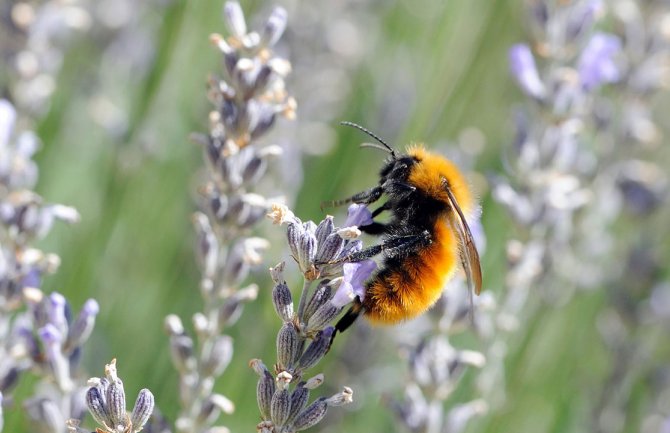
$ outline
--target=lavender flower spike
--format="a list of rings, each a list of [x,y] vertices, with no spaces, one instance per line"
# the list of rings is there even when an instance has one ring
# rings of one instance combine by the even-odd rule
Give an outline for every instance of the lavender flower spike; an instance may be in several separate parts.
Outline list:
[[[543,99],[546,94],[545,84],[540,79],[533,55],[529,46],[525,44],[516,44],[510,48],[508,55],[512,75],[514,76],[522,90],[529,95],[537,99]]]
[[[603,84],[617,82],[620,77],[620,71],[613,59],[621,50],[621,41],[617,36],[605,33],[596,33],[591,38],[582,52],[578,61],[578,67],[579,77],[583,88],[588,91],[594,89]]]

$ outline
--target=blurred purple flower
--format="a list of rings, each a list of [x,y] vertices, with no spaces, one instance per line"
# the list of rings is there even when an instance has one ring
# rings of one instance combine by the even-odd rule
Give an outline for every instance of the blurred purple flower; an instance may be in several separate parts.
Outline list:
[[[16,112],[14,108],[10,102],[4,99],[0,99],[0,148],[3,148],[8,145],[13,129],[16,117]]]
[[[540,100],[544,97],[546,92],[544,84],[540,79],[533,55],[529,46],[525,44],[516,44],[509,49],[508,56],[511,73],[517,81],[522,90],[529,95]]]
[[[341,307],[353,301],[357,296],[362,302],[365,292],[365,283],[373,271],[377,268],[377,264],[372,260],[365,260],[360,262],[346,263],[343,266],[343,280],[336,292],[331,301],[336,307]]]
[[[38,330],[38,334],[43,343],[48,346],[60,344],[63,340],[63,336],[61,332],[51,323],[47,323],[46,325]]]
[[[577,67],[582,87],[586,90],[591,90],[605,83],[610,83],[618,81],[620,77],[620,72],[613,59],[621,51],[621,41],[617,36],[605,33],[596,33],[591,38],[582,52],[579,58]]]
[[[371,213],[368,208],[364,205],[358,204],[351,204],[348,208],[348,213],[347,218],[345,222],[344,227],[349,227],[354,226],[358,227],[368,225],[373,222]]]
[[[476,217],[468,220],[468,225],[474,239],[476,247],[480,255],[484,255],[483,254],[486,248],[486,241],[487,241],[483,226],[481,222],[481,216]]]

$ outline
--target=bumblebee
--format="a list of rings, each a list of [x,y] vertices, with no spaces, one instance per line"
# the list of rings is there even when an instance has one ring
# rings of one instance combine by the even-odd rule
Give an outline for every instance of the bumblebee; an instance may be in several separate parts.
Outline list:
[[[379,269],[366,284],[365,297],[357,299],[352,307],[336,324],[336,331],[343,332],[362,314],[373,323],[394,324],[420,315],[432,306],[439,298],[447,281],[451,279],[460,263],[467,278],[472,301],[472,292],[478,295],[481,291],[482,279],[479,255],[465,216],[474,213],[477,205],[465,178],[455,164],[443,156],[427,151],[422,145],[411,145],[405,154],[399,154],[379,137],[359,125],[349,122],[341,123],[362,130],[381,144],[367,143],[362,146],[374,147],[390,153],[380,173],[379,184],[345,199],[329,203],[334,206],[350,203],[370,205],[385,197],[386,201],[372,212],[372,223],[358,227],[362,232],[382,237],[380,243],[338,260],[338,262],[360,261],[380,254],[383,259]],[[374,221],[384,211],[391,215],[387,222]]]

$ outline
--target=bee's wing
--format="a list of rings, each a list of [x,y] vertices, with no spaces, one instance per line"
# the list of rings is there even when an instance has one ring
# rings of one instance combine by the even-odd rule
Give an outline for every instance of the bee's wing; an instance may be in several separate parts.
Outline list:
[[[462,245],[459,253],[462,266],[466,274],[470,290],[479,295],[481,291],[482,283],[482,275],[479,255],[475,245],[473,237],[464,215],[457,202],[450,188],[446,185],[445,189],[449,197],[452,208],[457,212],[451,219],[452,226],[459,236]]]

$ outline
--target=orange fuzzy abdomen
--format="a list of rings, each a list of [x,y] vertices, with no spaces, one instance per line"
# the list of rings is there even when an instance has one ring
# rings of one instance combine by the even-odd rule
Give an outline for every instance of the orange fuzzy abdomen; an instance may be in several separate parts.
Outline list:
[[[402,260],[400,266],[393,266],[382,269],[368,285],[363,303],[366,317],[374,323],[391,324],[414,318],[427,310],[438,300],[446,283],[453,274],[457,263],[458,245],[453,233],[448,226],[447,218],[439,218],[432,233],[433,242],[418,252]]]

